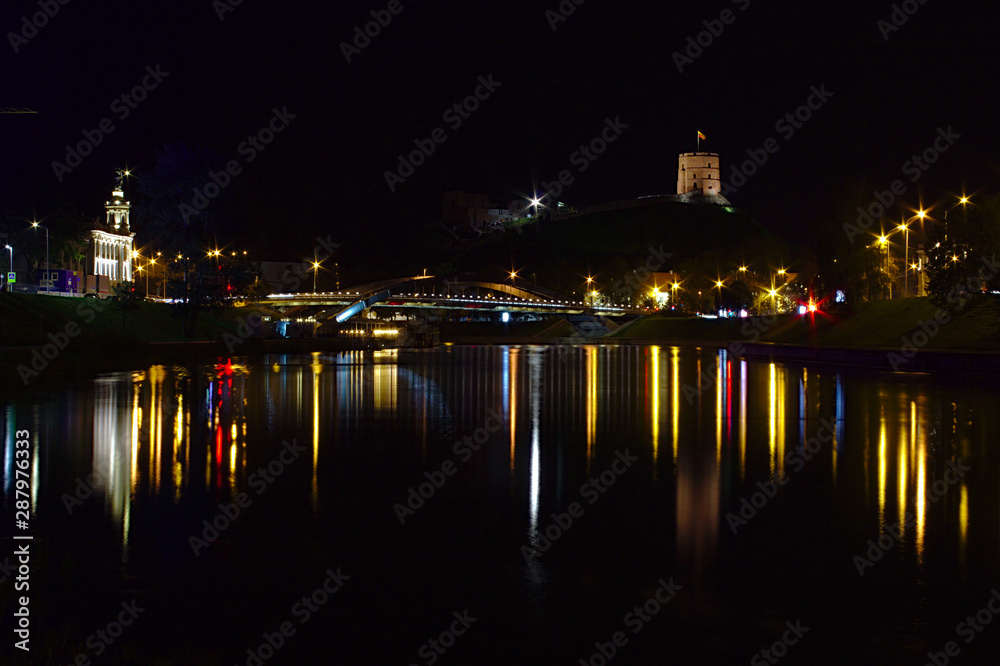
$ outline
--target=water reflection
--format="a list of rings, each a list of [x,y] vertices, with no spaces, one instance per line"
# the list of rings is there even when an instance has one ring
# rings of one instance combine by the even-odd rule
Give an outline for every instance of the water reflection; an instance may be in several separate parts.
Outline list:
[[[536,547],[545,517],[577,499],[581,483],[605,469],[617,451],[628,447],[641,458],[625,483],[654,482],[669,497],[675,525],[657,526],[674,545],[678,561],[698,577],[719,557],[720,526],[739,501],[772,477],[803,475],[798,487],[820,487],[855,533],[874,537],[890,525],[899,524],[904,545],[892,554],[926,567],[932,547],[952,554],[964,572],[985,557],[968,544],[999,532],[997,486],[970,475],[944,488],[940,501],[933,488],[956,459],[983,470],[996,469],[998,455],[986,435],[995,424],[995,393],[920,383],[733,359],[726,351],[652,347],[643,349],[590,345],[565,349],[526,347],[467,347],[406,354],[355,352],[335,355],[281,356],[195,368],[153,366],[142,371],[100,376],[83,398],[68,390],[56,401],[2,408],[4,489],[12,497],[15,422],[45,423],[51,448],[40,447],[36,438],[33,492],[61,495],[76,477],[94,473],[104,513],[120,539],[123,559],[129,557],[137,505],[205,496],[222,500],[246,489],[247,475],[272,458],[282,439],[298,437],[309,444],[301,485],[288,488],[315,517],[335,508],[323,502],[330,488],[323,471],[351,463],[353,455],[379,449],[388,460],[412,461],[418,469],[429,469],[454,442],[482,427],[488,408],[503,412],[508,423],[484,448],[490,450],[462,471],[470,488],[492,489],[501,478],[504,499],[521,522],[514,530]],[[834,441],[800,472],[785,456],[800,453],[826,417],[836,420]],[[783,509],[801,518],[814,508],[803,504]]]

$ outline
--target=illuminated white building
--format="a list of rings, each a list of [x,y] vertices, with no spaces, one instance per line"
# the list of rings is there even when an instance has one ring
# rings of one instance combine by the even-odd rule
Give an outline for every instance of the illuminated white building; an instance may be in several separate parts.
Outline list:
[[[133,281],[132,257],[134,233],[130,231],[129,221],[130,211],[130,203],[124,199],[123,186],[124,172],[119,170],[116,185],[112,193],[112,200],[106,203],[106,222],[91,230],[91,237],[87,255],[87,275],[106,276],[111,284],[123,281]]]

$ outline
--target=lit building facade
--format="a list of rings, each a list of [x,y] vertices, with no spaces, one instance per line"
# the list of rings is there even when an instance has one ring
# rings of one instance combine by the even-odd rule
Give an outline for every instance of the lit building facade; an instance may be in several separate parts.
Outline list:
[[[110,201],[106,202],[106,221],[90,231],[91,236],[87,256],[87,275],[103,276],[107,278],[111,284],[133,280],[133,269],[132,258],[134,233],[130,229],[130,203],[124,199],[123,186],[123,172],[119,172],[117,182]]]

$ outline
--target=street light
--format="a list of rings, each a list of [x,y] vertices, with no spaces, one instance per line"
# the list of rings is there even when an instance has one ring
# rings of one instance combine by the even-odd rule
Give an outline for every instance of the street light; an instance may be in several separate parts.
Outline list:
[[[926,211],[921,209],[913,216],[909,218],[899,225],[896,230],[904,232],[904,287],[903,296],[905,299],[908,295],[908,271],[906,267],[909,266],[908,255],[908,224],[915,219],[923,220],[927,215]]]
[[[885,248],[884,270],[886,275],[886,281],[888,285],[889,292],[888,296],[891,301],[891,282],[888,281],[889,267],[889,245],[888,236],[882,235],[877,238],[876,243],[881,247]]]
[[[530,200],[529,204],[535,207],[535,217],[537,220],[539,213],[539,207],[542,200],[536,196]]]
[[[318,261],[314,261],[312,265],[314,272],[314,288],[313,293],[315,294],[317,290],[317,283],[318,269],[320,268],[320,264]]]
[[[10,264],[9,268],[8,273],[13,272],[13,249],[11,245],[7,244],[5,247],[10,253]],[[8,281],[8,287],[9,285],[9,279]]]
[[[963,209],[965,205],[969,203],[969,198],[966,196],[964,196],[959,199],[959,201],[946,210],[945,215],[945,229],[944,240],[947,241],[947,227],[948,213],[959,205],[963,205]]]
[[[49,231],[47,227],[33,220],[32,226],[36,228],[40,227],[44,229],[46,233],[46,294],[50,294],[49,257]]]

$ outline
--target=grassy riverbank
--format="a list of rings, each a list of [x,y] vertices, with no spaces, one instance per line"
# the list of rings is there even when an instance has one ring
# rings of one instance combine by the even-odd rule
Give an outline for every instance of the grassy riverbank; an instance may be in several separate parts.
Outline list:
[[[76,336],[80,341],[95,342],[110,346],[140,342],[179,342],[190,341],[182,336],[181,320],[175,316],[170,305],[150,302],[142,302],[139,309],[127,311],[123,324],[122,313],[111,300],[71,298],[3,292],[0,296],[0,347],[4,348],[43,345],[50,342],[49,334],[62,332],[75,323],[80,329]],[[196,326],[195,340],[219,340],[226,334],[235,332],[239,318],[260,312],[247,309],[235,309],[225,313],[206,313],[199,316]]]
[[[348,343],[339,339],[261,340],[240,338],[240,323],[249,316],[263,314],[262,310],[251,307],[198,315],[194,338],[185,338],[181,331],[181,321],[167,304],[143,302],[139,309],[127,311],[123,326],[122,312],[111,301],[6,293],[0,293],[0,391],[11,392],[88,380],[94,373],[142,367],[154,363],[209,363],[221,356],[279,353],[305,353],[316,350],[335,350],[345,348]]]

